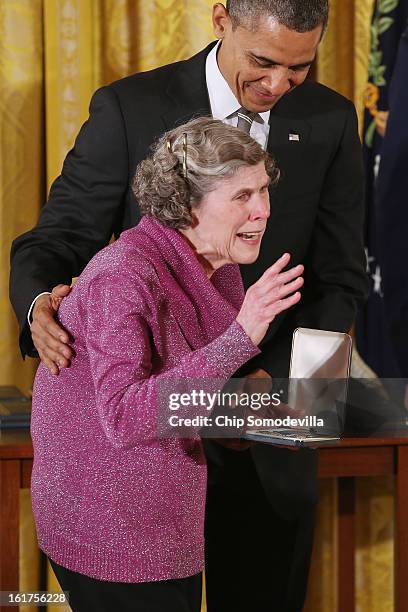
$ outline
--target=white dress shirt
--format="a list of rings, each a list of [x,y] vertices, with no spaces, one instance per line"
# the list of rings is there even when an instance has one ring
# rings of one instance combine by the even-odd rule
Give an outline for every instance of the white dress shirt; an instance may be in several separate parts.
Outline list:
[[[206,82],[209,96],[212,115],[214,119],[218,119],[229,125],[236,127],[238,122],[237,112],[241,106],[221,72],[217,62],[217,53],[220,43],[219,41],[210,52],[207,57],[206,64]],[[259,113],[254,120],[250,129],[250,134],[265,150],[267,144],[269,133],[269,119],[270,111]]]

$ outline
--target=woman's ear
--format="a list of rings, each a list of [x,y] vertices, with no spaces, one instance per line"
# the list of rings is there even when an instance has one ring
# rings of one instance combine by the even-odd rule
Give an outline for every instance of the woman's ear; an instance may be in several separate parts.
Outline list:
[[[199,222],[199,218],[198,217],[194,211],[191,212],[191,217],[192,221],[191,224],[191,228],[194,229],[198,226]]]

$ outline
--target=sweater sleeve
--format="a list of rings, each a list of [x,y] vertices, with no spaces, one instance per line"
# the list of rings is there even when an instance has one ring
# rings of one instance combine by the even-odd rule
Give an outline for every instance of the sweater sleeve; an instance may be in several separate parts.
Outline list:
[[[233,321],[225,332],[208,344],[181,357],[177,365],[158,374],[152,374],[152,360],[154,349],[155,335],[161,324],[157,297],[147,283],[121,270],[120,273],[105,273],[94,278],[89,285],[84,305],[86,324],[86,344],[95,391],[98,414],[107,437],[115,447],[126,449],[158,437],[158,396],[163,388],[171,386],[174,381],[197,379],[206,379],[205,391],[219,391],[221,381],[226,382],[240,366],[259,352],[237,321]],[[180,386],[175,382],[178,392]]]

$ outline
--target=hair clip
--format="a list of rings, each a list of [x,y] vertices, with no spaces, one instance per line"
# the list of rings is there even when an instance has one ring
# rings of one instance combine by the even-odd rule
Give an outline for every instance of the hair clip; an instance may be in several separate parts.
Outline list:
[[[187,164],[187,133],[183,133],[183,175],[186,180],[188,175]]]

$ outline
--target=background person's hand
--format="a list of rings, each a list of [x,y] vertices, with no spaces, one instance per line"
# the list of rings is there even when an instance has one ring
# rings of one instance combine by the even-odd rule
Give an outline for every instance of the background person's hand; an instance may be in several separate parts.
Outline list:
[[[59,368],[65,367],[69,367],[73,352],[71,348],[68,344],[70,339],[68,333],[55,321],[55,317],[63,298],[67,296],[71,290],[70,286],[60,284],[53,288],[52,293],[48,295],[42,295],[36,301],[33,309],[32,316],[31,332],[33,341],[41,359],[53,375],[59,375]]]
[[[272,390],[272,378],[270,374],[266,371],[260,368],[258,368],[253,371],[249,373],[245,376],[245,387],[246,385],[249,389],[253,383],[256,385],[255,381],[260,379],[265,382],[266,387],[267,386],[266,392]]]
[[[234,384],[233,393],[237,395],[239,399],[243,392],[247,393],[251,393],[251,389],[248,387],[249,379],[262,379],[262,383],[267,379],[272,380],[269,374],[265,371],[260,369],[256,369],[245,377],[234,380]],[[238,452],[247,450],[256,443],[256,442],[243,439],[239,437],[228,437],[224,438],[213,438],[213,441],[222,446],[230,450],[238,451]],[[236,403],[232,400],[228,407],[234,411],[237,407]],[[235,413],[231,412],[231,416]],[[268,389],[271,387],[268,384]],[[237,431],[237,436],[240,434]]]
[[[272,377],[265,370],[258,368],[242,379],[234,390],[239,396],[246,395],[265,393],[270,394],[272,390]],[[267,418],[282,419],[288,416],[292,418],[298,418],[304,416],[304,412],[290,408],[287,404],[281,403],[275,406],[271,404],[255,410],[249,407],[245,409],[244,413],[238,416],[247,418],[249,414],[262,419]],[[231,438],[216,438],[212,440],[230,450],[239,451],[245,451],[255,444],[259,444],[259,442],[251,441],[244,438]],[[299,447],[293,446],[279,445],[276,447],[293,451],[298,451]],[[258,424],[252,427],[246,426],[244,432],[250,432],[259,428]],[[237,405],[231,405],[231,408],[237,408]]]
[[[272,378],[269,373],[262,369],[256,369],[245,377],[244,382],[243,391],[249,395],[263,393],[271,394],[273,389]],[[296,418],[300,418],[304,416],[304,410],[296,410],[282,402],[277,405],[271,404],[267,406],[263,406],[257,410],[249,410],[248,412],[256,418],[267,419],[283,419],[287,417]],[[298,451],[300,447],[281,445],[274,445],[275,447],[292,451]],[[247,426],[246,433],[260,428],[255,424],[253,427]],[[242,443],[250,441],[242,439]],[[246,450],[244,446],[243,448],[237,450]]]
[[[267,405],[263,405],[260,407],[248,409],[248,414],[264,419],[283,419],[289,416],[291,418],[301,418],[305,416],[304,410],[292,408],[282,401],[278,404],[277,399],[270,397],[275,400]],[[273,389],[272,378],[269,373],[262,369],[258,368],[246,376],[243,380],[244,381],[241,392],[250,396],[254,394],[267,394],[272,396]],[[258,428],[255,425],[254,429]],[[248,430],[253,429],[248,427]]]
[[[299,302],[301,295],[298,290],[303,286],[302,274],[304,270],[303,265],[299,265],[285,272],[281,272],[288,264],[290,260],[290,255],[286,253],[263,273],[260,279],[247,290],[243,304],[236,319],[255,345],[259,344],[266,334],[269,324],[274,320],[275,316]]]
[[[233,450],[239,452],[245,451],[257,443],[253,441],[247,440],[240,438],[214,438],[213,441],[218,444],[230,450]]]
[[[244,377],[243,382],[241,393],[244,392],[249,395],[253,393],[267,393],[269,394],[272,390],[272,378],[269,373],[264,370],[260,368],[258,368],[248,374]]]

